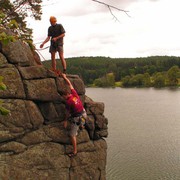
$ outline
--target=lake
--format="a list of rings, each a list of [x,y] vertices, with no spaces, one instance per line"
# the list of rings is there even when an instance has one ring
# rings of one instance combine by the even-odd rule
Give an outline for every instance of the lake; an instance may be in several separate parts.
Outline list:
[[[104,102],[105,106],[105,111],[104,115],[108,118],[108,130],[109,134],[106,140],[108,145],[107,158],[107,180],[180,180],[180,88],[173,89],[163,88],[165,89],[145,88],[86,88],[86,95],[88,96],[97,102]]]

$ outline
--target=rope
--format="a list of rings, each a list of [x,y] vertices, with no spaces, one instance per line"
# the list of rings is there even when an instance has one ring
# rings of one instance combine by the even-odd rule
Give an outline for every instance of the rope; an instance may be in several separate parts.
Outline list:
[[[35,49],[38,53],[43,59],[43,60],[47,61],[46,60],[42,54],[40,53],[38,49]],[[40,48],[40,50],[41,50],[41,49]]]
[[[41,51],[49,48],[51,46],[47,46],[47,47],[39,49],[35,48],[35,49],[37,52],[43,59],[43,60],[47,61],[46,60],[42,54],[39,52]],[[36,44],[41,44],[43,42],[36,42],[38,43],[33,43]]]

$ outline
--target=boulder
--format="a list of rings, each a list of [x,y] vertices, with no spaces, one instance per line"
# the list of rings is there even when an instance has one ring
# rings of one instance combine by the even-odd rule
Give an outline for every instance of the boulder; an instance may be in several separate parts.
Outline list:
[[[8,89],[4,91],[0,90],[0,101],[2,106],[11,112],[5,116],[0,115],[0,179],[43,179],[50,180],[54,179],[73,180],[81,179],[106,180],[106,167],[107,145],[104,139],[108,135],[107,128],[108,121],[104,116],[104,104],[100,102],[95,102],[90,98],[85,95],[85,86],[82,80],[76,75],[67,75],[80,97],[88,114],[85,129],[79,130],[77,137],[77,146],[78,152],[75,157],[71,158],[66,154],[72,152],[73,148],[68,132],[68,128],[64,130],[63,122],[65,118],[66,109],[64,100],[61,95],[64,90],[68,88],[63,78],[55,75],[52,71],[44,67],[39,60],[35,59],[35,56],[26,43],[20,41],[12,42],[5,46],[3,45],[0,50],[0,76],[4,76],[3,81]]]

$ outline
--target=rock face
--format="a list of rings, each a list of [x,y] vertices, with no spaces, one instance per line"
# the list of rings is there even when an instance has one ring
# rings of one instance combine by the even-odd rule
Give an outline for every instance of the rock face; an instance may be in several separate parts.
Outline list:
[[[2,47],[0,54],[0,76],[4,77],[3,82],[7,85],[7,90],[0,92],[0,98],[3,102],[3,107],[7,108],[11,112],[6,116],[0,115],[0,179],[18,179],[61,180],[105,180],[105,174],[107,150],[107,145],[104,139],[108,135],[107,128],[107,120],[104,116],[104,103],[95,102],[85,95],[85,89],[83,81],[77,75],[68,75],[68,76],[81,98],[87,111],[88,115],[87,127],[79,132],[77,137],[78,145],[78,155],[70,159],[66,154],[72,151],[72,146],[66,131],[63,126],[63,122],[65,114],[65,104],[60,94],[67,86],[64,80],[60,77],[56,77],[53,73],[42,66],[37,65],[30,50],[27,45],[19,41],[7,45]]]

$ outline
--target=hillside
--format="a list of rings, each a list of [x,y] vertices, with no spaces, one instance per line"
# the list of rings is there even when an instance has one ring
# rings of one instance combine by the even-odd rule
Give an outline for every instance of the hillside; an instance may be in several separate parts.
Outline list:
[[[115,82],[118,82],[124,80],[122,79],[128,76],[133,77],[140,74],[146,74],[146,73],[151,77],[155,76],[158,73],[162,73],[167,72],[171,67],[176,66],[180,67],[180,57],[170,56],[151,56],[153,57],[135,58],[120,58],[98,57],[82,57],[66,58],[67,64],[67,73],[70,74],[78,74],[83,80],[85,84],[86,85],[93,84],[95,80],[104,77],[109,73],[113,73]],[[43,61],[43,63],[46,67],[50,68],[51,66],[51,60],[47,60],[49,61]],[[59,68],[61,68],[61,64],[60,60],[57,60],[57,64]]]

